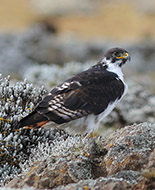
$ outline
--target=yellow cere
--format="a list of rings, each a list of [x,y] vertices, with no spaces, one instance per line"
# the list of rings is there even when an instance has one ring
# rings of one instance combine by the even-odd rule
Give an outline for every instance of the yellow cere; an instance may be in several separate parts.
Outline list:
[[[128,53],[125,53],[126,58],[128,55]]]

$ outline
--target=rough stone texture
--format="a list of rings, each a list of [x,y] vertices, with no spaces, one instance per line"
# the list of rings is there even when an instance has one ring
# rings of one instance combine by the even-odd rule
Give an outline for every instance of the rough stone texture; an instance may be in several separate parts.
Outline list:
[[[153,124],[143,123],[143,124],[128,126],[112,134],[112,136],[108,139],[106,147],[109,151],[105,157],[105,162],[108,174],[109,175],[114,174],[119,171],[126,170],[130,170],[139,171],[145,169],[147,164],[149,163],[149,156],[152,151],[153,151],[155,144],[155,124]]]
[[[123,190],[130,189],[131,187],[131,185],[124,181],[120,180],[116,178],[107,178],[101,177],[95,180],[84,180],[80,181],[76,184],[70,184],[66,186],[63,186],[55,188],[54,190],[71,190],[69,189],[74,190],[98,190],[102,189],[107,190]]]
[[[106,151],[102,146],[102,150],[96,149],[96,152],[94,149],[95,146],[99,146],[104,143],[102,138],[100,141],[86,137],[82,137],[78,136],[74,137],[69,136],[66,140],[61,139],[53,141],[53,144],[44,144],[40,145],[40,147],[33,150],[29,160],[25,165],[21,166],[23,169],[23,174],[21,174],[19,178],[13,180],[6,186],[13,187],[24,187],[25,185],[32,186],[36,188],[52,188],[56,187],[60,185],[66,185],[70,183],[77,182],[82,179],[90,179],[94,177],[106,176],[106,170],[103,163],[103,158],[106,153]]]
[[[51,144],[41,144],[38,150],[37,148],[32,151],[32,156],[24,167],[23,173],[17,178],[16,178],[6,185],[6,187],[14,187],[19,188],[27,186],[44,189],[44,188],[53,189],[63,189],[67,190],[72,189],[96,189],[96,190],[100,189],[111,190],[120,189],[124,190],[129,189],[151,189],[154,184],[153,178],[155,177],[154,157],[155,137],[155,124],[143,123],[138,125],[126,126],[125,128],[118,130],[109,137],[105,142],[103,138],[99,137],[90,138],[90,137],[71,136],[61,142],[61,139],[57,140]],[[100,172],[96,172],[100,170]]]
[[[155,188],[155,147],[149,156],[148,161],[149,161],[146,166],[145,170],[142,171],[142,176],[144,176],[144,178],[136,185],[135,186],[134,190],[138,189],[147,190],[145,189],[150,190],[151,190]]]
[[[38,163],[32,167],[30,171],[27,173],[27,177],[26,178],[22,178],[16,179],[10,182],[9,185],[10,187],[14,187],[15,182],[16,183],[18,187],[23,187],[28,186],[26,187],[32,186],[35,188],[44,189],[46,188],[51,189],[55,187],[60,185],[72,183],[74,182],[68,174],[67,172],[68,166],[66,163],[58,163],[56,167],[53,169],[49,167],[45,161]]]

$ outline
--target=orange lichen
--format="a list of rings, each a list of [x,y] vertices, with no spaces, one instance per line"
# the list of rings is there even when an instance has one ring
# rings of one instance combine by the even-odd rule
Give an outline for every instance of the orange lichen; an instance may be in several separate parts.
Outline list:
[[[27,174],[27,176],[30,176],[31,174],[31,169]]]
[[[110,159],[107,161],[107,166],[108,168],[112,165],[113,161],[114,160]]]
[[[19,131],[19,129],[14,130],[16,131],[17,134]]]
[[[66,173],[65,169],[61,169],[61,173],[64,173],[62,174]]]
[[[30,176],[34,170],[38,168],[38,164],[37,166],[32,166],[28,173],[27,172],[27,176]]]
[[[88,157],[88,155],[89,154],[85,153],[85,157]]]
[[[3,131],[2,134],[7,134],[7,132],[5,131]]]
[[[126,162],[127,164],[129,160],[128,159],[128,158],[124,160],[120,165],[126,165]]]
[[[35,160],[34,165],[37,165],[39,162],[40,161],[36,161]]]
[[[84,189],[88,190],[89,189],[88,186],[85,186]]]
[[[95,133],[91,132],[93,133],[90,133],[89,137],[92,138],[93,138],[95,137]]]
[[[0,151],[4,152],[5,150],[4,149],[0,149]]]
[[[147,170],[143,172],[142,174],[145,178],[152,179],[150,178],[155,178],[155,170],[151,171],[147,171]]]
[[[111,142],[110,147],[113,147],[114,144],[113,145]]]

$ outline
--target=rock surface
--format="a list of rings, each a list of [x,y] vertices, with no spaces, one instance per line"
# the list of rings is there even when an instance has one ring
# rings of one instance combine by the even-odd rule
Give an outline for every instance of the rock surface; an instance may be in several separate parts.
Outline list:
[[[140,123],[142,124],[128,126],[115,132],[106,140],[101,137],[93,137],[95,138],[77,136],[73,137],[71,136],[64,140],[55,141],[51,144],[44,144],[32,151],[32,156],[27,163],[23,172],[19,177],[14,179],[7,184],[6,187],[13,187],[17,188],[28,187],[32,187],[36,189],[62,189],[66,190],[73,189],[89,189],[94,190],[100,189],[111,190],[120,189],[124,190],[129,189],[150,189],[154,186],[155,168],[154,163],[155,131],[155,124],[147,123]]]

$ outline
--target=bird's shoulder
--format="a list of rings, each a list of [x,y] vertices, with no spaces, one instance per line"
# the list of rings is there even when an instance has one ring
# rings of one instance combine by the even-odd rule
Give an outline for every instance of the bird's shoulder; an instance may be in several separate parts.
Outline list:
[[[83,96],[87,98],[92,95],[93,96],[94,96],[95,91],[98,97],[99,95],[104,97],[103,94],[107,93],[114,90],[116,91],[116,89],[120,90],[121,94],[124,86],[124,83],[119,79],[118,75],[112,72],[109,72],[106,68],[101,65],[94,65],[89,69],[80,73],[69,79],[65,81],[51,90],[49,94],[44,98],[42,104],[51,100],[56,97],[58,97],[65,100],[65,99],[69,99],[69,97],[78,96],[78,97]],[[118,94],[117,92],[116,95]]]
[[[124,89],[124,85],[122,81],[118,78],[117,74],[108,71],[100,66],[94,66],[89,69],[67,80],[53,89],[51,91],[43,100],[39,105],[39,107],[48,107],[50,103],[52,105],[58,104],[57,105],[61,104],[61,106],[65,106],[67,108],[72,110],[83,109],[91,113],[96,111],[99,112],[102,110],[107,106],[110,101],[115,101],[116,98],[120,98],[123,93]]]
[[[104,111],[108,106],[108,105],[121,97],[124,91],[124,86],[123,82],[119,79],[117,74],[110,72],[108,72],[105,68],[101,68],[97,66],[95,66],[67,80],[53,89],[51,91],[39,104],[36,109],[36,111],[45,116],[50,120],[60,124],[61,123],[68,122],[75,119],[92,114],[96,115]]]
[[[61,94],[62,93],[66,93],[70,91],[87,87],[93,85],[101,85],[105,84],[105,85],[110,83],[111,82],[115,80],[118,81],[118,75],[112,72],[107,71],[105,67],[98,65],[94,65],[96,66],[93,66],[89,69],[80,73],[69,79],[65,81],[51,90],[50,94],[53,95]]]

